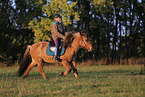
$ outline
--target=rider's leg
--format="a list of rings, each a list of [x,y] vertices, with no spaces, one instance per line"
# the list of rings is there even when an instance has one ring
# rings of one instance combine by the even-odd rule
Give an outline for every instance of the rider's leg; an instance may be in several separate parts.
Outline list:
[[[55,61],[60,61],[59,56],[59,50],[61,39],[56,39],[54,40],[55,44]]]

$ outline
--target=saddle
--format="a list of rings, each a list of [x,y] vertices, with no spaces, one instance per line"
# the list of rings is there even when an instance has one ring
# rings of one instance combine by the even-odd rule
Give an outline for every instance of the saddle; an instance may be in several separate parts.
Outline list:
[[[47,55],[49,55],[54,56],[55,54],[54,55],[55,49],[55,44],[52,38],[51,39],[47,47],[47,52],[46,50]],[[64,54],[64,50],[65,51],[63,46],[63,42],[62,41],[59,49],[59,52],[57,52],[61,55],[60,56]]]

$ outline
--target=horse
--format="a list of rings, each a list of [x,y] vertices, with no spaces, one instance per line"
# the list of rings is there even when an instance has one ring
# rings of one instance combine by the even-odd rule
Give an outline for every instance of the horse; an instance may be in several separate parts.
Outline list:
[[[89,51],[90,53],[93,49],[92,44],[90,42],[88,38],[88,35],[86,31],[77,32],[73,31],[71,31],[64,36],[63,43],[65,50],[64,54],[61,57],[60,55],[61,62],[60,62],[66,69],[66,71],[60,73],[60,74],[58,75],[66,77],[64,76],[68,75],[72,69],[77,80],[79,77],[78,72],[76,68],[76,64],[75,62],[77,51],[78,51],[80,47],[85,49]],[[23,78],[27,77],[31,69],[37,64],[38,68],[39,68],[39,72],[40,72],[44,79],[48,79],[48,78],[45,74],[43,70],[43,66],[42,62],[45,61],[47,63],[56,63],[53,58],[55,56],[51,56],[47,54],[46,55],[46,50],[49,43],[50,42],[38,42],[32,45],[28,45],[25,51],[24,56],[21,62],[20,61],[20,66],[18,70],[18,77],[22,76],[23,74]]]

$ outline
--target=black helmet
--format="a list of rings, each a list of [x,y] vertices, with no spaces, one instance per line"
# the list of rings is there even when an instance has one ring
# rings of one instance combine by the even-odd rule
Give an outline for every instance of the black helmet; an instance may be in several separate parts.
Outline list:
[[[54,14],[53,18],[59,18],[57,17],[61,18],[60,14]]]

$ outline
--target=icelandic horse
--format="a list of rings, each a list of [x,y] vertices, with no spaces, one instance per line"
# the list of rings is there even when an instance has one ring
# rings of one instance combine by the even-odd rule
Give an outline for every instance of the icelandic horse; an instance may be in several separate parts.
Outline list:
[[[88,39],[86,31],[77,32],[73,31],[69,32],[64,36],[63,44],[65,49],[64,55],[60,56],[61,62],[60,62],[66,69],[66,71],[62,72],[58,75],[63,76],[64,76],[68,75],[71,71],[72,69],[74,73],[74,74],[77,79],[79,78],[78,73],[75,62],[76,54],[80,47],[81,47],[88,50],[89,52],[92,51],[93,48],[89,40]],[[32,45],[28,45],[26,50],[25,51],[23,59],[20,63],[20,66],[18,70],[18,77],[22,76],[23,74],[23,78],[27,77],[31,69],[37,64],[38,68],[39,68],[39,72],[41,73],[45,80],[46,79],[48,78],[45,74],[43,70],[43,63],[42,65],[43,60],[48,63],[56,63],[53,58],[54,56],[47,55],[46,53],[47,47],[49,43],[50,42],[39,42]]]

